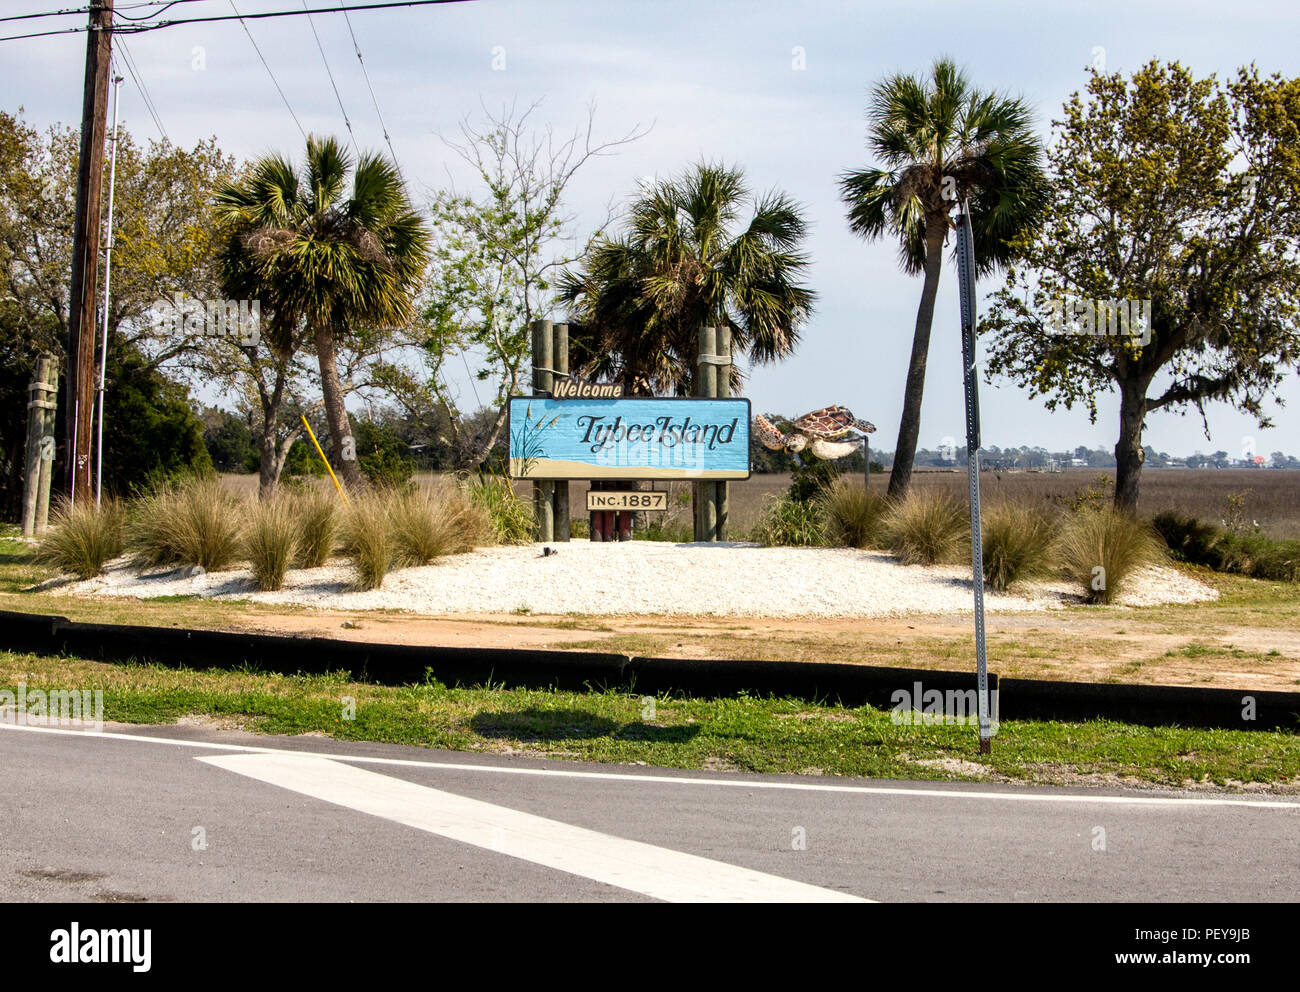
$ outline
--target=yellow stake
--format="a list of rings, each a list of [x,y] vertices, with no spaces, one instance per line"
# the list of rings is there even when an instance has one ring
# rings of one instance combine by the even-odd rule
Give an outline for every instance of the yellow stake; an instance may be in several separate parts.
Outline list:
[[[315,447],[322,462],[325,466],[338,491],[341,498],[346,505],[350,506],[350,502],[345,492],[334,473],[316,437],[304,415],[301,416],[302,422],[308,433]]]

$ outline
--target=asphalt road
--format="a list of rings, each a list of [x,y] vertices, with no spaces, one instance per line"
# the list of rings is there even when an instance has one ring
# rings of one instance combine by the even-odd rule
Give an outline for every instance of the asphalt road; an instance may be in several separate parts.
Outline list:
[[[7,785],[0,813],[0,900],[116,901],[321,900],[553,901],[727,900],[1022,901],[1287,901],[1300,891],[1300,802],[1241,796],[924,783],[692,772],[486,756],[306,737],[280,738],[189,728],[108,728],[102,736],[0,726],[0,777]]]

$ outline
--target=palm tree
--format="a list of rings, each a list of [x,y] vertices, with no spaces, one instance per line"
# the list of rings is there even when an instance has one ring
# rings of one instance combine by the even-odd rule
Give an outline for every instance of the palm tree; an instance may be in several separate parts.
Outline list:
[[[748,224],[737,233],[734,229],[750,196],[741,169],[700,163],[679,177],[646,185],[630,206],[622,236],[596,239],[585,254],[585,271],[563,275],[559,294],[583,329],[573,343],[589,358],[581,363],[585,372],[621,380],[630,393],[690,393],[700,326],[729,326],[734,350],[760,363],[788,356],[798,343],[799,330],[810,315],[815,294],[797,282],[808,262],[798,248],[807,230],[798,205],[783,193],[774,190],[756,199]],[[733,365],[733,382],[740,384]]]
[[[944,247],[953,209],[968,202],[973,221],[976,273],[983,276],[1016,257],[1015,240],[1040,224],[1048,196],[1048,180],[1041,165],[1042,147],[1033,131],[1032,113],[1021,100],[973,90],[964,74],[947,58],[934,63],[929,80],[902,74],[886,78],[874,87],[868,112],[868,146],[883,165],[842,174],[840,182],[851,230],[869,242],[887,233],[899,238],[901,267],[909,274],[925,273],[916,321],[898,440],[888,490],[890,497],[902,497],[908,490],[918,438],[929,341]]]
[[[429,255],[430,236],[421,218],[412,207],[396,166],[375,154],[362,155],[346,189],[352,162],[337,139],[308,137],[305,164],[300,172],[285,158],[271,155],[256,162],[239,180],[223,185],[216,194],[217,211],[227,230],[221,260],[224,291],[240,298],[261,299],[264,312],[270,311],[267,339],[279,353],[287,352],[300,331],[315,343],[328,427],[346,484],[353,489],[362,484],[338,373],[336,343],[363,328],[401,325],[413,315],[412,297]]]

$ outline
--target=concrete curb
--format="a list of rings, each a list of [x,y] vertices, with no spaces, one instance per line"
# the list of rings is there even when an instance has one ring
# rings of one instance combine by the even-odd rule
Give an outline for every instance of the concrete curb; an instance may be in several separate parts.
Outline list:
[[[825,663],[637,658],[619,654],[529,649],[456,648],[358,642],[326,638],[76,622],[57,616],[0,611],[0,643],[5,649],[44,655],[70,655],[104,661],[146,660],[173,666],[228,668],[247,663],[272,672],[317,673],[345,670],[360,678],[399,684],[423,680],[428,674],[445,684],[479,685],[488,682],[530,688],[609,689],[652,695],[671,692],[706,697],[734,696],[742,692],[891,709],[900,690],[913,696],[916,685],[941,692],[974,690],[974,673]],[[1300,729],[1300,693],[1193,687],[1045,681],[1001,678],[990,672],[990,688],[998,691],[998,717],[1002,720],[1111,720],[1144,725],[1256,730]]]

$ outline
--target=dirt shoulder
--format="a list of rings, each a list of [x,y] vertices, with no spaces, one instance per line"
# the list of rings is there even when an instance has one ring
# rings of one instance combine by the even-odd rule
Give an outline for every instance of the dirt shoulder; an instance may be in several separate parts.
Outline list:
[[[225,627],[261,632],[431,646],[594,650],[645,656],[827,662],[957,670],[973,667],[973,630],[970,617],[932,616],[901,619],[771,620],[757,618],[520,616],[507,614],[438,617],[318,610],[277,613],[260,610],[254,613],[228,612]],[[1234,622],[1199,622],[1192,617],[1164,616],[1149,618],[1136,611],[1121,615],[1085,616],[1073,611],[1063,615],[999,616],[988,618],[989,667],[1003,676],[1078,681],[1100,681],[1300,691],[1300,628],[1266,628]]]

